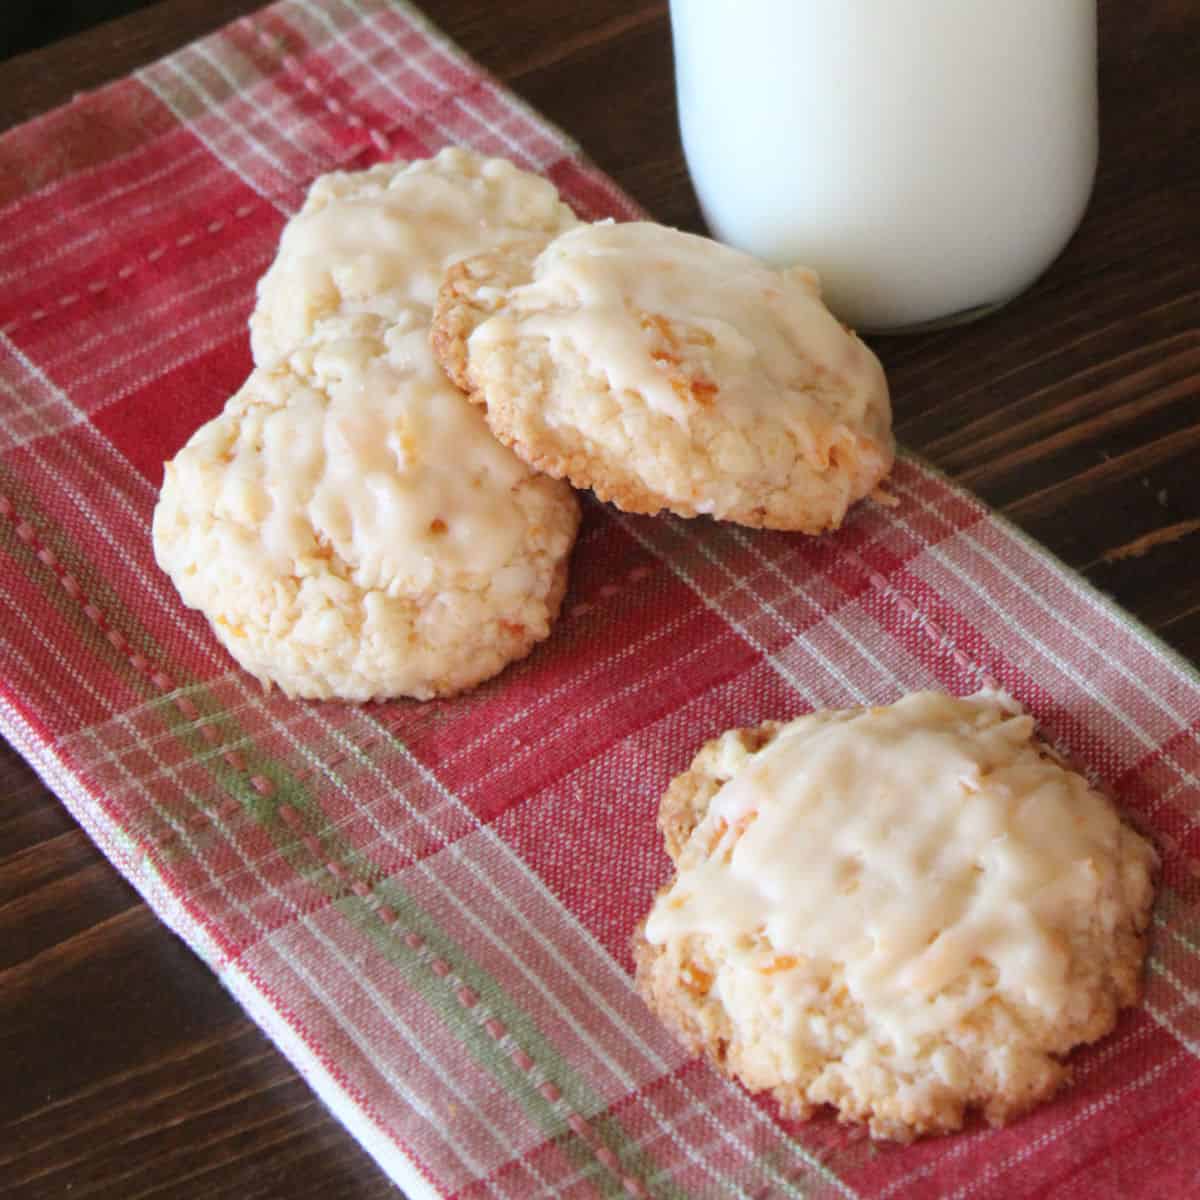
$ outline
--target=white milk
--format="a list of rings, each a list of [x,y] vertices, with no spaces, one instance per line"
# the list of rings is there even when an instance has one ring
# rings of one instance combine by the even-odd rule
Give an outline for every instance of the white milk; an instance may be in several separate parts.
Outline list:
[[[681,129],[690,172],[714,236],[778,264],[802,262],[821,273],[830,307],[855,326],[878,330],[918,325],[1002,303],[1028,286],[1059,253],[1081,219],[1091,188],[1097,159],[1096,0],[671,0]]]

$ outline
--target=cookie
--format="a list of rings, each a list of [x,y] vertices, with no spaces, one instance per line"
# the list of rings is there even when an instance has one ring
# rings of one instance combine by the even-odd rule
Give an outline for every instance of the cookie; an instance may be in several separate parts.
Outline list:
[[[651,1006],[687,1044],[754,1091],[770,1091],[792,1119],[807,1119],[818,1106],[831,1105],[843,1120],[868,1122],[873,1136],[901,1140],[958,1129],[972,1108],[999,1125],[1051,1096],[1068,1076],[1067,1052],[1111,1032],[1119,1009],[1137,1002],[1157,859],[1150,844],[1121,821],[1112,804],[1037,739],[1031,718],[1006,696],[985,692],[965,699],[918,692],[889,707],[818,713],[791,722],[728,732],[705,746],[662,799],[660,825],[676,869],[634,938],[638,986]]]
[[[876,356],[825,309],[811,271],[775,271],[756,259],[710,240],[650,223],[582,225],[554,238],[532,239],[466,260],[449,269],[434,315],[434,349],[449,375],[485,409],[492,430],[528,462],[630,512],[710,516],[751,526],[816,533],[839,526],[850,504],[871,492],[889,471],[893,456],[888,388]]]
[[[481,414],[446,379],[431,356],[426,320],[413,312],[393,320],[368,314],[328,319],[302,347],[272,367],[257,368],[221,414],[200,429],[167,467],[153,526],[155,554],[187,604],[205,614],[220,641],[246,670],[292,696],[356,700],[451,695],[491,677],[547,636],[565,590],[567,561],[580,518],[576,498],[565,484],[537,474],[491,437]]]
[[[446,268],[460,259],[526,235],[555,233],[578,223],[550,183],[503,160],[486,158],[454,146],[426,160],[382,163],[360,172],[337,172],[320,177],[312,184],[302,209],[284,227],[277,256],[258,285],[257,304],[250,320],[252,351],[257,364],[270,365],[302,343],[323,319],[365,312],[393,319],[414,307],[429,315]]]

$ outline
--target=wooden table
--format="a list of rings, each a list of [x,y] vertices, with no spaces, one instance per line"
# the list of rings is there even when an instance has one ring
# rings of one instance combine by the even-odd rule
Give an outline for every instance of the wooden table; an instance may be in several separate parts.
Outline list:
[[[1009,309],[976,326],[918,338],[877,342],[891,377],[900,439],[993,503],[1195,662],[1200,660],[1200,133],[1200,10],[1192,0],[1105,1],[1102,6],[1102,156],[1095,196],[1081,232],[1043,281]],[[17,756],[0,744],[0,1193],[10,1197],[370,1197],[395,1191],[189,951],[162,927]],[[429,15],[497,75],[580,140],[596,161],[665,222],[699,229],[699,215],[677,143],[666,0],[512,0],[501,23],[490,0],[426,0]],[[142,13],[0,66],[0,129],[152,59],[256,6],[253,0],[166,0]]]

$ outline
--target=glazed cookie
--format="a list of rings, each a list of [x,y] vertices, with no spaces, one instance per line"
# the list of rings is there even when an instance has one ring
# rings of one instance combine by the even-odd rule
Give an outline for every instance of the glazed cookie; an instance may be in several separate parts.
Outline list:
[[[415,313],[393,320],[362,314],[328,320],[301,348],[273,367],[256,369],[222,414],[199,430],[167,467],[153,526],[155,554],[188,605],[203,611],[221,642],[247,671],[293,696],[357,700],[448,695],[488,679],[547,636],[565,590],[567,561],[579,520],[577,499],[564,483],[536,474],[491,436],[481,414],[446,380],[429,352],[427,324]]]
[[[815,533],[838,526],[850,504],[871,492],[889,471],[893,454],[887,384],[877,358],[824,308],[813,273],[798,269],[780,272],[717,242],[649,223],[602,223],[520,243],[464,261],[449,270],[434,316],[434,347],[447,373],[485,409],[492,431],[531,464],[632,512],[672,511],[683,516],[705,514],[754,526]]]
[[[303,342],[319,323],[328,317],[366,312],[393,319],[414,306],[428,317],[446,268],[460,259],[530,234],[553,234],[578,223],[550,183],[503,160],[486,158],[453,146],[424,161],[382,163],[362,172],[328,174],[315,180],[300,211],[285,227],[276,259],[258,284],[258,301],[250,322],[253,355],[259,365],[271,364]]]
[[[695,1050],[754,1090],[770,1090],[790,1117],[806,1120],[819,1105],[832,1105],[844,1120],[867,1121],[874,1136],[900,1140],[958,1129],[971,1108],[1000,1124],[1051,1096],[1067,1077],[1066,1053],[1109,1032],[1121,1007],[1136,1003],[1157,859],[1151,846],[1120,819],[1112,804],[1038,741],[1031,718],[1003,694],[983,693],[964,699],[918,692],[889,707],[813,714],[785,724],[729,732],[704,747],[662,800],[659,821],[676,868],[635,937],[638,985],[653,1009]]]

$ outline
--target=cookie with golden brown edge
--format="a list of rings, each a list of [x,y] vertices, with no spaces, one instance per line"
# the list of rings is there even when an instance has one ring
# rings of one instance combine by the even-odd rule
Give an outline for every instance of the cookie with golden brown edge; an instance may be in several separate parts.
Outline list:
[[[429,352],[427,320],[412,312],[387,319],[368,314],[328,319],[297,349],[273,366],[257,368],[219,416],[198,431],[167,467],[153,525],[155,555],[187,604],[205,614],[218,638],[245,670],[292,696],[362,701],[400,696],[424,699],[460,692],[498,673],[548,635],[566,587],[568,558],[580,519],[577,498],[565,483],[537,474],[491,436],[481,414],[445,378]]]
[[[796,269],[781,272],[717,242],[650,223],[582,225],[558,236],[529,239],[464,261],[449,270],[434,313],[434,349],[451,378],[485,409],[491,430],[530,464],[632,512],[703,514],[752,526],[816,533],[839,526],[849,505],[873,491],[890,469],[893,453],[887,383],[876,356],[824,308],[813,273]]]
[[[804,1120],[820,1105],[833,1105],[843,1120],[867,1122],[875,1137],[901,1140],[958,1129],[972,1108],[999,1125],[1052,1096],[1069,1076],[1068,1051],[1110,1033],[1120,1009],[1137,1002],[1157,859],[1151,845],[1121,820],[1113,805],[1039,741],[1030,718],[1007,697],[989,692],[962,699],[918,692],[889,707],[816,713],[789,723],[728,732],[706,745],[661,801],[660,826],[676,869],[634,939],[638,986],[650,1005],[689,1047],[753,1090],[771,1091],[787,1115]]]

